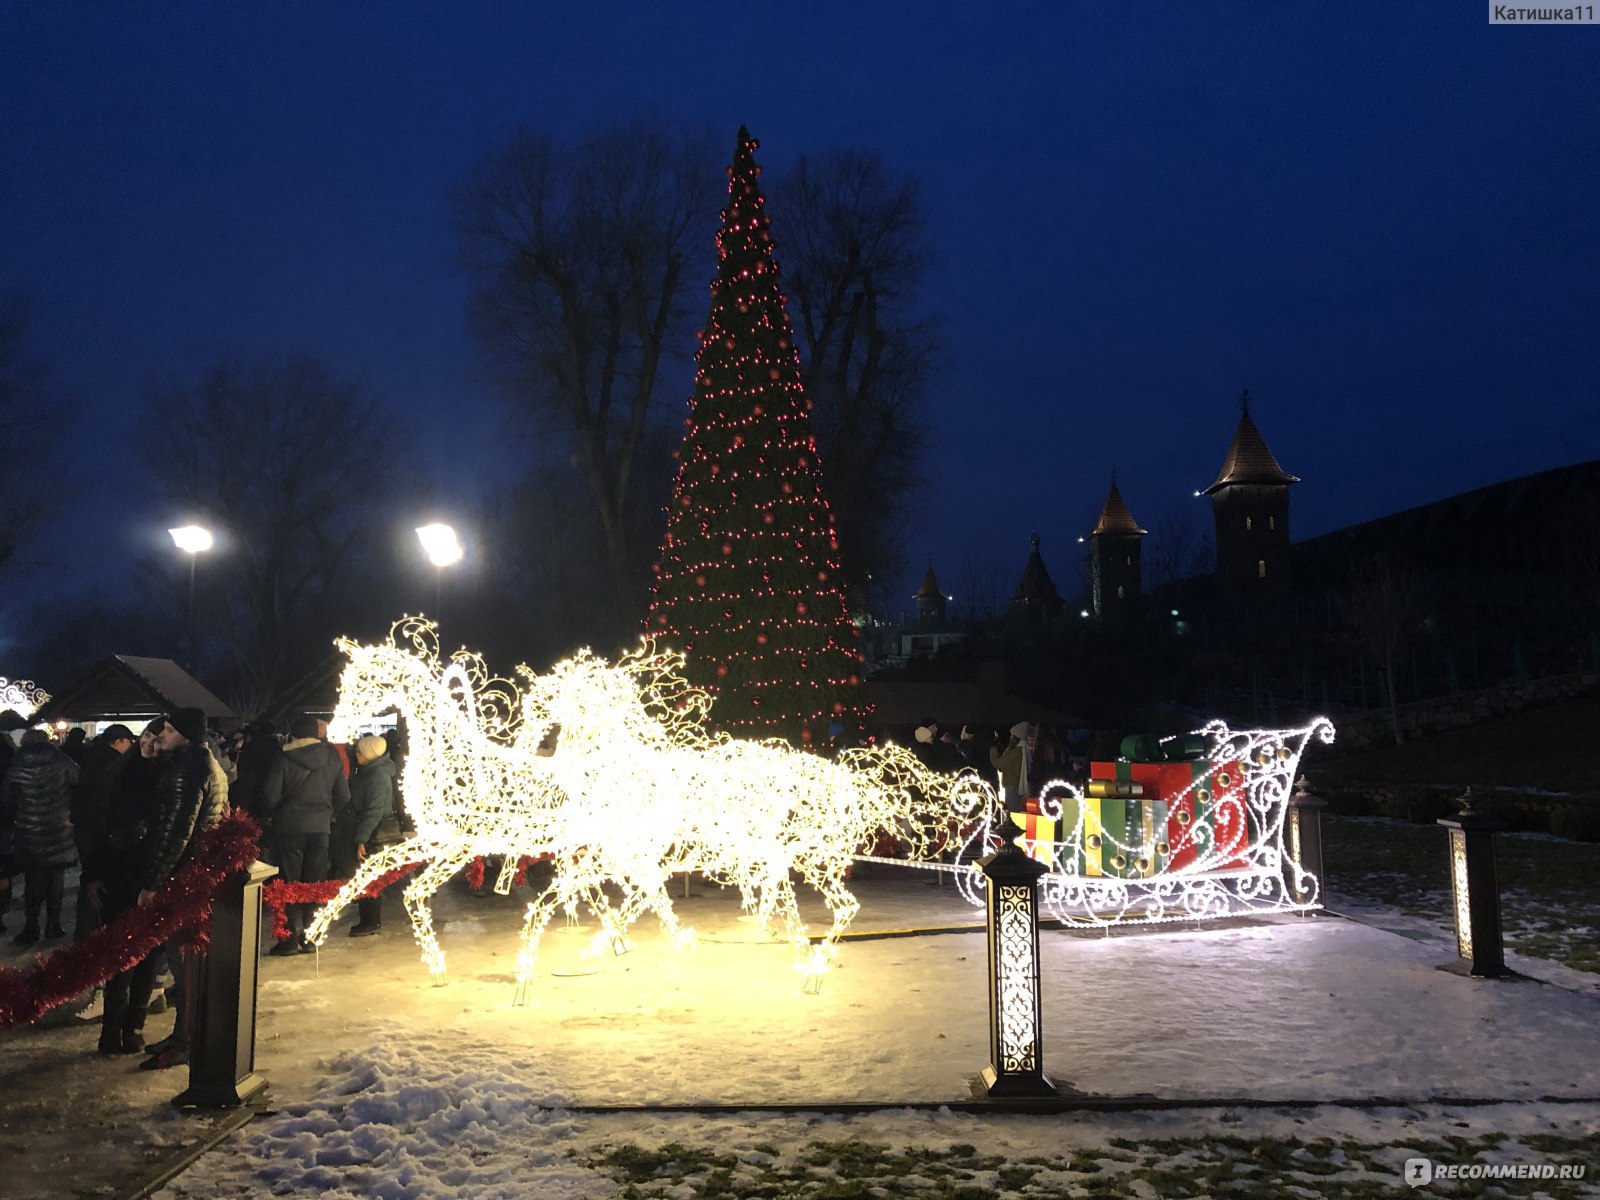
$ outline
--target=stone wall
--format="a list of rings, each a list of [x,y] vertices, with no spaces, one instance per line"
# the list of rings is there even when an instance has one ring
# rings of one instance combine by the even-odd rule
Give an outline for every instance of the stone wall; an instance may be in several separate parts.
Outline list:
[[[1475,725],[1500,716],[1600,692],[1600,668],[1580,672],[1436,698],[1399,706],[1399,722],[1405,742],[1451,729]],[[1387,709],[1343,714],[1334,718],[1337,732],[1336,750],[1345,753],[1394,744]]]

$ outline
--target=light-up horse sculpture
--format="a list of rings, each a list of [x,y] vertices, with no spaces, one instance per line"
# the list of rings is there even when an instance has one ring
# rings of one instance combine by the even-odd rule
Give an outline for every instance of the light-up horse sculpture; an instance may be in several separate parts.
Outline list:
[[[477,855],[506,856],[496,890],[506,891],[518,857],[549,856],[552,880],[529,906],[516,968],[519,993],[535,969],[539,938],[557,910],[589,906],[614,944],[645,911],[653,911],[669,935],[685,940],[666,889],[673,872],[692,870],[739,889],[745,906],[764,925],[781,925],[814,988],[859,906],[843,882],[855,850],[886,829],[917,855],[955,819],[980,814],[990,799],[988,789],[971,776],[955,779],[931,774],[905,749],[892,745],[848,750],[833,762],[777,742],[738,741],[710,731],[710,698],[683,680],[681,658],[646,645],[612,665],[584,651],[540,674],[520,667],[519,682],[492,678],[476,656],[461,652],[441,663],[431,623],[411,618],[397,624],[387,645],[338,644],[351,659],[341,681],[338,717],[346,721],[400,710],[411,739],[402,787],[417,833],[405,842],[372,855],[308,928],[308,938],[320,943],[332,921],[367,885],[401,864],[426,863],[404,893],[426,964],[436,977],[444,966],[427,903],[449,877]],[[816,888],[832,914],[831,927],[813,943],[798,912],[794,876]]]
[[[403,781],[406,809],[416,832],[368,856],[337,896],[320,910],[306,931],[309,941],[320,944],[333,920],[374,881],[400,866],[420,862],[425,866],[405,889],[405,902],[426,964],[435,976],[443,972],[444,958],[433,929],[430,899],[462,866],[482,855],[532,856],[544,853],[553,839],[549,823],[562,810],[547,760],[509,748],[505,743],[519,711],[514,683],[490,676],[479,657],[461,651],[445,663],[439,660],[435,628],[428,622],[406,620],[393,629],[394,643],[366,647],[341,638],[336,644],[350,659],[342,675],[335,725],[392,711],[404,712],[410,744]]]

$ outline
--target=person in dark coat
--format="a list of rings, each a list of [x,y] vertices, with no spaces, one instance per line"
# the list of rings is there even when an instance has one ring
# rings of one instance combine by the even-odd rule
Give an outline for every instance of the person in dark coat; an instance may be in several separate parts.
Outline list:
[[[74,836],[81,865],[74,924],[73,940],[80,940],[100,925],[99,909],[88,889],[92,878],[86,862],[103,841],[108,805],[113,783],[123,764],[123,757],[134,745],[134,734],[125,724],[113,724],[85,746],[80,758],[80,778],[73,794],[71,811]]]
[[[357,769],[351,782],[349,815],[335,832],[333,856],[335,877],[349,878],[363,859],[383,846],[398,842],[402,836],[395,801],[395,766],[383,737],[367,736],[356,743]],[[350,931],[350,936],[359,937],[380,932],[382,897],[378,896],[357,901],[359,921]]]
[[[336,813],[342,815],[349,806],[350,794],[342,759],[335,748],[318,737],[319,721],[307,715],[296,720],[291,729],[292,738],[272,765],[261,794],[261,818],[283,879],[288,882],[318,882],[328,877],[331,834]],[[269,951],[276,957],[313,951],[303,935],[314,905],[293,903],[286,910],[291,934]]]
[[[5,776],[1,805],[11,814],[16,851],[25,871],[25,927],[12,941],[22,947],[40,942],[40,911],[45,910],[47,922],[43,935],[52,939],[66,936],[61,921],[66,868],[77,860],[71,820],[71,796],[79,778],[79,766],[53,745],[43,729],[30,729],[23,735],[22,744]]]
[[[160,716],[144,727],[134,748],[120,762],[110,785],[102,830],[83,858],[83,873],[88,880],[87,889],[106,925],[137,905],[139,852],[156,809],[159,772],[158,737],[167,720]],[[145,959],[106,981],[99,1050],[101,1054],[137,1053],[144,1048],[142,1031],[164,952],[159,948]]]
[[[135,904],[144,909],[154,903],[159,890],[194,853],[200,834],[222,821],[229,812],[227,776],[209,746],[204,710],[189,706],[169,713],[156,743],[159,752],[154,811],[134,859],[134,879],[139,888]],[[177,979],[173,991],[177,1016],[173,1034],[152,1048],[140,1069],[159,1069],[186,1063],[198,964],[194,954],[182,954],[174,942],[167,943],[167,953]]]
[[[68,730],[62,742],[61,749],[69,758],[81,765],[83,749],[87,743],[87,732],[82,726],[75,726]]]
[[[237,762],[237,778],[231,789],[233,807],[244,810],[261,821],[261,794],[274,763],[283,751],[276,730],[269,720],[255,720],[246,728],[244,744],[239,752]]]

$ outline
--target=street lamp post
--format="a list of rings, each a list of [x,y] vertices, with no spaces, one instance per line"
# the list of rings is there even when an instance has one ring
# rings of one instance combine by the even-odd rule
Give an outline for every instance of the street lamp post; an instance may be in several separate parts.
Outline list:
[[[442,623],[442,569],[463,559],[464,552],[453,526],[441,523],[433,523],[416,528],[416,532],[425,554],[435,569],[435,602],[434,619],[436,623]]]
[[[211,531],[198,525],[188,525],[169,529],[169,534],[178,548],[189,555],[187,669],[192,673],[195,667],[196,631],[195,581],[197,554],[210,550],[215,542]]]

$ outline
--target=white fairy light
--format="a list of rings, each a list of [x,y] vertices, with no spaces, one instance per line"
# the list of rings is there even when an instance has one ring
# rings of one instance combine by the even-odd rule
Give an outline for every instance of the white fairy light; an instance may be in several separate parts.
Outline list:
[[[50,695],[30,680],[10,680],[0,675],[0,711],[13,710],[21,717],[28,718],[50,700]]]
[[[405,903],[427,967],[437,979],[446,963],[432,926],[429,900],[448,879],[476,856],[505,856],[495,890],[507,893],[519,857],[549,856],[553,878],[527,910],[515,972],[520,995],[535,970],[540,936],[557,911],[593,911],[601,928],[598,943],[620,950],[634,921],[651,911],[674,942],[692,940],[675,915],[666,887],[674,872],[693,871],[740,890],[744,908],[764,926],[781,926],[813,991],[859,905],[844,883],[856,849],[886,829],[920,859],[956,824],[985,812],[992,794],[974,777],[935,776],[899,745],[847,749],[833,762],[776,741],[732,740],[709,727],[710,696],[683,678],[681,656],[646,643],[612,665],[584,650],[541,674],[519,667],[516,681],[491,675],[480,656],[464,650],[440,660],[435,624],[406,617],[379,646],[338,641],[347,658],[334,725],[345,730],[393,709],[403,714],[410,741],[402,785],[415,836],[368,857],[340,893],[317,914],[306,935],[319,944],[336,916],[372,881],[406,862],[425,864],[405,890]],[[791,872],[818,890],[833,916],[828,930],[813,940],[799,914]]]

